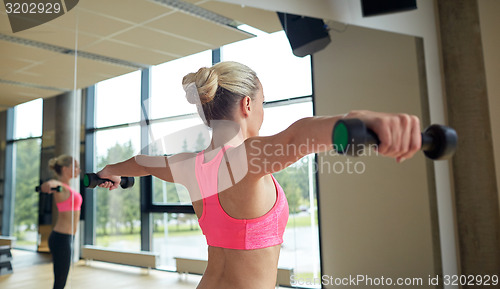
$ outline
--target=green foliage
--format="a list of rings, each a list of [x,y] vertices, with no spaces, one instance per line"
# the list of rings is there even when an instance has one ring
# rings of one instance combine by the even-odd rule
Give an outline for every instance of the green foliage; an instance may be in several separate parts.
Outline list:
[[[134,226],[140,219],[139,186],[136,185],[131,188],[125,189],[120,188],[112,191],[98,187],[96,195],[97,199],[96,221],[98,229],[104,234],[116,234],[121,232],[120,228],[124,226],[127,227],[129,232],[134,232]],[[135,151],[131,141],[123,144],[116,143],[113,147],[109,148],[106,156],[98,157],[98,166],[103,167],[107,164],[109,164],[123,161],[132,157]]]
[[[15,194],[14,217],[14,235],[20,240],[24,239],[25,232],[24,228],[30,231],[36,230],[38,211],[38,200],[39,196],[34,189],[39,183],[40,155],[40,139],[29,140],[19,141],[15,143],[15,148],[16,152],[15,159]]]
[[[203,136],[204,135],[200,132],[197,137],[194,148],[194,151],[201,151],[206,148],[205,139]]]
[[[298,207],[302,205],[309,206],[309,183],[308,164],[309,158],[305,157],[303,158],[287,168],[286,169],[274,174],[275,177],[280,184],[284,191],[288,201],[290,214],[296,213],[300,211]]]

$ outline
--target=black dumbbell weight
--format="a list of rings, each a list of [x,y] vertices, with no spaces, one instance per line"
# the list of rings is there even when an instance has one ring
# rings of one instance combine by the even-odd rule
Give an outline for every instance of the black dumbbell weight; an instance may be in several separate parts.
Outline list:
[[[85,174],[83,180],[84,186],[90,188],[94,188],[100,184],[110,180],[106,179],[102,179],[99,177],[94,173],[87,173],[89,174]],[[120,186],[124,189],[131,187],[134,185],[135,179],[132,177],[121,177]]]
[[[58,186],[56,187],[52,187],[51,190],[55,192],[62,192],[62,186]],[[37,192],[41,192],[41,186],[37,186],[36,188],[35,186],[35,191]]]
[[[353,156],[357,156],[363,149],[372,145],[379,145],[380,142],[377,136],[372,130],[368,129],[364,123],[358,119],[344,119],[337,122],[333,129],[332,136],[332,143],[335,149],[338,153]],[[422,140],[421,149],[428,158],[435,160],[442,160],[450,158],[455,152],[457,147],[458,138],[455,130],[449,127],[441,125],[434,124],[426,128],[422,135]]]

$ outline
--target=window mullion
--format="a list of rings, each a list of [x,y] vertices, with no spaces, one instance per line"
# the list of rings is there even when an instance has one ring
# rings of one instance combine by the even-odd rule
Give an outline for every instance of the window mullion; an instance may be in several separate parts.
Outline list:
[[[152,238],[153,234],[152,229],[152,218],[151,214],[148,210],[148,208],[152,198],[152,177],[142,177],[140,181],[140,207],[141,211],[140,215],[141,221],[141,251],[152,251]],[[140,96],[141,104],[141,154],[148,154],[151,152],[148,151],[150,139],[149,136],[149,118],[151,106],[150,104],[151,88],[151,76],[152,68],[142,70],[141,75],[141,98]]]

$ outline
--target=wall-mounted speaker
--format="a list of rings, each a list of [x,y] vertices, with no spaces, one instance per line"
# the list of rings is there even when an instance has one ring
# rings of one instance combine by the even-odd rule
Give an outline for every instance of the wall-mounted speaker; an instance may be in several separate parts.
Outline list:
[[[363,17],[373,16],[378,15],[406,11],[418,9],[417,8],[416,0],[361,0],[362,10]]]
[[[328,31],[324,22],[322,19],[313,18],[291,14],[278,12],[279,19],[290,43],[294,55],[301,57],[315,53],[326,47],[331,41]]]

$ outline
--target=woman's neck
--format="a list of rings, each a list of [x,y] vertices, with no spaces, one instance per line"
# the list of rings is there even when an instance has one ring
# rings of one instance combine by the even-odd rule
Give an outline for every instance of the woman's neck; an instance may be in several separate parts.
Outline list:
[[[209,149],[212,150],[226,145],[235,146],[239,145],[247,138],[238,123],[233,121],[227,120],[217,120],[215,121],[211,121],[212,133],[213,131],[212,138]]]
[[[67,185],[70,185],[70,180],[71,178],[64,176],[58,176],[58,181],[59,181]]]

